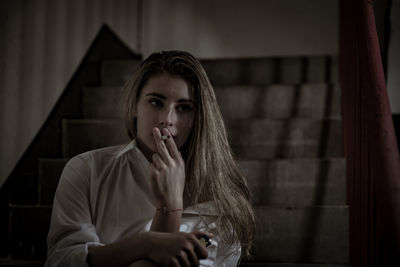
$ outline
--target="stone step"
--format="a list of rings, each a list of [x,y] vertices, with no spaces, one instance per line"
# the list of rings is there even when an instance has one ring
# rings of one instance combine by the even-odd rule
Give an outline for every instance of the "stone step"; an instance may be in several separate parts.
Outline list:
[[[226,59],[204,60],[201,61],[213,85],[232,85],[239,84],[260,85],[281,83],[288,84],[313,83],[335,82],[338,81],[338,58],[335,56],[309,56],[303,57],[295,56],[289,57],[250,58],[236,59]]]
[[[275,143],[284,143],[299,144],[303,143],[312,144],[318,144],[328,141],[328,146],[341,144],[341,120],[335,119],[318,120],[295,118],[297,119],[256,119],[246,120],[242,119],[226,121],[226,124],[230,140],[233,145],[249,145],[254,144],[259,145]]]
[[[15,259],[41,260],[46,258],[47,250],[46,240],[50,224],[51,214],[51,205],[19,205],[9,204],[10,212],[10,232],[9,230],[10,238],[10,249],[12,253],[12,257]]]
[[[294,118],[298,117],[319,119],[326,118],[340,118],[340,88],[339,84],[322,84],[282,85],[254,86],[234,86],[216,87],[215,92],[222,113],[225,119],[229,120],[238,119],[265,118],[275,119],[290,118]]]
[[[101,74],[100,76],[102,85],[122,85],[131,78],[132,74],[140,67],[141,61],[135,60],[107,60],[102,62],[101,69]]]
[[[54,199],[54,195],[61,175],[63,169],[68,160],[69,159],[61,159],[39,158],[39,179],[38,186],[39,204],[52,204]]]
[[[94,149],[125,143],[129,141],[127,134],[125,133],[124,122],[120,120],[63,120],[62,127],[63,158],[70,158],[78,154]]]
[[[104,86],[102,87],[87,87],[83,88],[83,114],[84,118],[89,119],[114,119],[123,118],[121,100],[123,88],[121,87]]]
[[[240,160],[239,165],[242,171],[248,180],[248,185],[250,190],[253,195],[252,201],[253,205],[276,205],[278,204],[310,206],[317,205],[346,205],[345,158],[334,158],[332,159],[299,159],[269,160],[265,161],[259,160]]]
[[[300,119],[275,120],[261,119],[254,119],[252,120],[237,120],[227,121],[228,137],[234,153],[240,158],[245,159],[295,158],[319,158],[342,157],[342,139],[341,120],[333,119],[322,120]]]
[[[256,230],[254,251],[252,261],[260,262],[264,261],[277,262],[304,262],[311,263],[348,264],[349,260],[349,241],[348,210],[348,206],[320,206],[306,207],[262,206],[255,206],[256,220]]]
[[[9,266],[9,267],[13,266],[22,267],[41,267],[44,265],[45,261],[43,260],[18,260],[6,258],[0,258],[0,266]]]
[[[280,158],[278,159],[287,158],[329,158],[342,157],[343,155],[342,149],[339,145],[336,147],[331,147],[327,149],[316,144],[280,144],[282,145],[274,144],[253,144],[251,145],[232,145],[232,150],[234,154],[238,158],[246,159],[267,160],[275,158]]]
[[[339,84],[332,84],[321,83],[317,84],[289,85],[278,85],[256,86],[243,85],[231,86],[218,86],[214,88],[219,105],[224,118],[229,120],[234,119],[267,118],[291,118],[295,117],[314,118],[318,119],[325,118],[340,118],[340,88]],[[83,110],[85,118],[92,119],[100,119],[123,118],[121,106],[122,87],[108,87],[88,87],[83,89],[84,101]]]
[[[240,267],[349,267],[349,265],[341,264],[340,265],[336,264],[317,264],[297,263],[283,263],[263,262],[241,262],[239,266]]]
[[[337,56],[310,56],[304,57],[294,56],[292,57],[245,58],[239,59],[217,59],[201,60],[202,64],[206,71],[213,85],[235,85],[239,84],[254,85],[261,85],[281,83],[289,84],[338,82],[338,60]],[[117,60],[119,61],[105,61],[102,70],[102,85],[122,85],[131,77],[133,72],[137,69],[138,63],[135,61]]]
[[[337,157],[342,157],[341,138],[341,121],[333,119],[327,120],[293,119],[285,120],[252,119],[254,120],[243,120],[227,121],[228,136],[234,152],[239,158],[246,159],[294,158]],[[127,142],[128,138],[125,132],[124,123],[122,120],[63,120],[63,156],[67,158],[89,150]]]
[[[239,266],[240,267],[348,267],[349,265],[326,264],[314,264],[292,263],[282,263],[260,262],[241,262]],[[40,267],[44,265],[44,261],[26,261],[22,260],[2,259],[0,257],[0,266],[7,266],[30,267]]]

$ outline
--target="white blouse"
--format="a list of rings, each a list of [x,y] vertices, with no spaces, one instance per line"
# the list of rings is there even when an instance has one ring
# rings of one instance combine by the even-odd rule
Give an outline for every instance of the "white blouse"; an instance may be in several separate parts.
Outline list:
[[[64,168],[55,194],[50,227],[47,239],[48,247],[48,255],[45,266],[68,266],[79,267],[88,266],[86,259],[89,246],[102,246],[121,240],[134,233],[149,231],[156,210],[148,177],[150,176],[149,163],[136,144],[136,139],[127,144],[103,148],[85,152],[70,159]],[[208,247],[208,258],[200,261],[200,266],[236,266],[240,257],[241,249],[239,243],[232,247],[222,242],[216,232],[215,223],[215,210],[212,202],[203,202],[198,207],[203,219],[198,214],[192,207],[186,208],[182,213],[180,231],[185,232],[202,231],[213,232],[212,244]]]

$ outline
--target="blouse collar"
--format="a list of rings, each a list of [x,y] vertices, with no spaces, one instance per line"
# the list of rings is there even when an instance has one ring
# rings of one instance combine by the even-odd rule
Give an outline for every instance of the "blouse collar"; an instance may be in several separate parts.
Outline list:
[[[134,139],[132,140],[122,148],[116,156],[116,158],[117,158],[124,154],[130,150],[131,150],[135,147],[137,147],[137,144],[136,139]]]

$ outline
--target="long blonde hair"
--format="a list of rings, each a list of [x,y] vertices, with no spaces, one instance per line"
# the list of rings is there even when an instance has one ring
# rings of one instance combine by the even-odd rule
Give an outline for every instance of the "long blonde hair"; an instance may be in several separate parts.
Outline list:
[[[199,204],[204,201],[213,201],[217,214],[217,230],[223,240],[229,244],[240,242],[244,254],[249,256],[254,234],[254,213],[250,201],[250,192],[247,186],[246,180],[240,170],[229,145],[224,121],[217,102],[213,88],[200,62],[189,53],[181,51],[163,51],[149,56],[141,65],[130,80],[125,85],[123,101],[124,113],[126,121],[126,129],[130,139],[136,138],[136,119],[133,112],[140,96],[141,90],[147,81],[153,76],[163,73],[180,76],[192,86],[196,110],[193,129],[186,143],[182,146],[181,151],[186,163],[186,178],[184,194],[184,206]]]

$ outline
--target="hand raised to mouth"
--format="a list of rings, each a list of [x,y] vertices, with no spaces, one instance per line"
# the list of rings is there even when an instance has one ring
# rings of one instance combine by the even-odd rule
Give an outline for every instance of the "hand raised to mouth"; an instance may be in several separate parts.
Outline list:
[[[167,128],[162,129],[162,134],[156,126],[152,131],[155,143],[157,148],[157,152],[153,154],[150,168],[152,189],[156,202],[157,208],[162,208],[165,210],[171,210],[182,209],[183,203],[183,193],[185,181],[185,163],[180,152],[179,152],[171,133]]]

